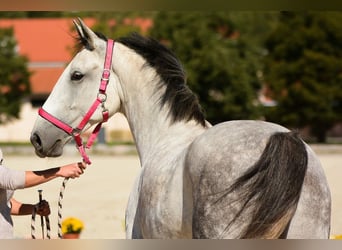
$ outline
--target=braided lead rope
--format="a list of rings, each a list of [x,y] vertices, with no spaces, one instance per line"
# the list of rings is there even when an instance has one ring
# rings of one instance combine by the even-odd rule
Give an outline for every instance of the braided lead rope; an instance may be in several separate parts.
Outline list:
[[[36,239],[35,234],[35,220],[36,212],[36,208],[34,208],[32,213],[31,222],[31,237],[32,239]]]
[[[35,221],[35,220],[37,212],[37,208],[35,207],[33,210],[31,218],[31,237],[32,239],[36,239],[35,232],[36,234]],[[47,239],[51,239],[51,235],[50,232],[51,230],[50,225],[50,221],[48,216],[45,216],[46,225],[47,233],[46,231],[47,237]]]
[[[62,239],[62,232],[61,228],[62,228],[61,224],[62,220],[62,202],[66,185],[67,182],[69,178],[65,178],[62,184],[59,195],[58,208],[58,238]],[[35,232],[36,234],[35,220],[37,212],[37,208],[35,207],[33,210],[31,220],[31,237],[32,239],[36,239]],[[47,239],[51,239],[51,234],[50,221],[48,216],[45,216],[46,225],[47,231]]]
[[[45,216],[45,219],[47,231],[46,236],[47,234],[47,239],[51,239],[50,231],[51,231],[50,225],[50,221],[48,216]]]
[[[62,202],[66,185],[67,182],[69,178],[65,178],[62,184],[59,195],[58,208],[58,238],[62,238],[62,206]]]

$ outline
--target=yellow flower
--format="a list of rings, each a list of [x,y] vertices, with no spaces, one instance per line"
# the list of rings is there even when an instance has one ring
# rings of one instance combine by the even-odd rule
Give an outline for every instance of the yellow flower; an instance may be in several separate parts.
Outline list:
[[[61,229],[63,234],[72,233],[76,233],[80,234],[84,227],[84,225],[82,221],[78,219],[73,217],[70,217],[63,220]]]
[[[329,238],[331,239],[340,240],[342,239],[342,234],[338,235],[333,235]]]

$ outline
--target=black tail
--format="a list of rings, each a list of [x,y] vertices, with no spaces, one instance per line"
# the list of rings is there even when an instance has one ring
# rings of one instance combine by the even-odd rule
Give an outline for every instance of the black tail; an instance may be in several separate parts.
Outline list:
[[[243,209],[253,207],[251,218],[251,222],[241,236],[241,238],[277,238],[284,230],[295,212],[300,195],[307,168],[308,157],[305,145],[296,132],[288,132],[286,133],[276,133],[271,136],[259,160],[243,175],[230,187],[229,192],[237,190],[241,193],[241,198],[243,206],[237,216],[241,214]]]

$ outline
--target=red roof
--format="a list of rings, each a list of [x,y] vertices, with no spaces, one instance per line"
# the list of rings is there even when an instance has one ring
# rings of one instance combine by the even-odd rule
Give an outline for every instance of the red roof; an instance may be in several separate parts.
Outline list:
[[[71,18],[49,18],[47,19],[0,19],[0,28],[4,28],[13,27],[14,31],[14,35],[18,45],[18,50],[19,54],[24,55],[29,59],[29,70],[33,73],[31,77],[31,88],[33,94],[49,94],[57,80],[63,71],[66,64],[71,60],[72,54],[72,49],[75,43],[74,38],[75,34],[72,33],[72,29],[73,23]],[[91,28],[95,23],[95,19],[82,19]]]
[[[45,94],[50,93],[54,85],[55,84],[62,73],[64,69],[65,68],[36,68],[32,70],[31,81],[31,89],[32,93],[37,94]]]
[[[0,27],[14,27],[14,34],[19,46],[19,53],[28,57],[31,62],[37,62],[52,61],[63,62],[71,60],[71,53],[70,48],[74,47],[74,38],[71,30],[73,25],[72,19],[64,18],[51,18],[47,19],[0,19]],[[84,19],[85,23],[91,27],[95,24],[95,19]]]

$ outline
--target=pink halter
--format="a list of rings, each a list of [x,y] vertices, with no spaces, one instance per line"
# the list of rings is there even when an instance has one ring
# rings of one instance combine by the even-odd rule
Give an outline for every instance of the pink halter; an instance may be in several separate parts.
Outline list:
[[[102,76],[98,94],[96,99],[82,120],[76,128],[74,128],[65,123],[47,112],[42,108],[39,109],[38,114],[45,119],[56,126],[64,131],[73,137],[77,145],[77,147],[83,159],[86,164],[91,164],[90,160],[86,153],[86,148],[89,149],[92,145],[96,138],[101,128],[103,122],[107,121],[109,117],[109,112],[104,105],[107,98],[106,91],[107,86],[109,82],[110,72],[111,67],[112,63],[112,57],[114,46],[114,40],[108,39],[107,43],[106,54]],[[102,109],[102,114],[103,118],[102,122],[98,123],[90,136],[86,145],[84,145],[80,136],[82,131],[97,108],[101,103]]]

